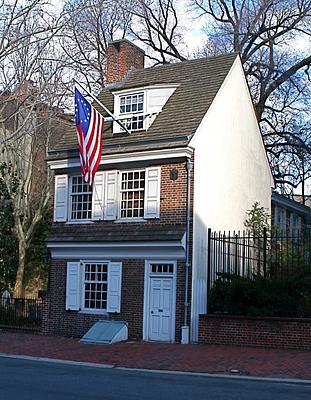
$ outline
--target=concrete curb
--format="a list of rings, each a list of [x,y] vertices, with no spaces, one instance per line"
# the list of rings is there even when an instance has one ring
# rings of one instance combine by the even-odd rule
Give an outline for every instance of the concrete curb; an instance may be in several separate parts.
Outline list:
[[[163,374],[185,375],[192,376],[204,377],[213,378],[225,378],[235,380],[243,380],[264,381],[274,383],[294,384],[305,385],[311,386],[311,380],[298,379],[290,378],[279,378],[259,377],[240,374],[238,375],[234,375],[229,373],[227,374],[211,373],[183,371],[158,370],[148,369],[131,368],[125,367],[116,367],[113,369],[128,371],[139,372],[143,372]]]
[[[156,374],[181,375],[224,379],[257,381],[286,384],[303,385],[311,386],[311,380],[288,378],[279,378],[259,377],[239,374],[241,375],[211,373],[201,373],[185,371],[180,371],[160,370],[152,369],[134,368],[117,366],[112,364],[103,364],[87,362],[83,362],[68,360],[57,359],[42,357],[38,357],[22,355],[15,355],[3,353],[0,353],[0,358],[20,359],[20,360],[44,362],[48,363],[57,364],[88,367],[107,369],[111,369],[128,372],[140,372]]]
[[[20,359],[21,360],[35,361],[51,363],[57,364],[72,365],[89,367],[93,367],[107,369],[111,369],[115,367],[113,364],[103,364],[87,362],[83,362],[68,360],[50,358],[44,357],[40,357],[21,355],[15,355],[3,353],[0,353],[0,358]]]

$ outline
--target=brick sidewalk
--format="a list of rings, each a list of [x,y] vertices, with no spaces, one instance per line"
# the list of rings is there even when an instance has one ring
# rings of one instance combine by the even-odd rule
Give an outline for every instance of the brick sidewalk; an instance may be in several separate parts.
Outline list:
[[[110,345],[98,345],[82,344],[76,339],[0,331],[0,353],[40,357],[105,364],[111,364],[124,367],[198,372],[217,373],[228,373],[232,369],[240,370],[243,375],[277,378],[311,379],[311,351],[282,350],[225,346],[167,344],[140,342],[129,342]]]

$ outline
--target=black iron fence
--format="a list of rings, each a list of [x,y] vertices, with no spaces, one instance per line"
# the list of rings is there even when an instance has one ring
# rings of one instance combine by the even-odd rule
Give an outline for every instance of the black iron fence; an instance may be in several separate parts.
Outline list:
[[[208,233],[208,286],[212,287],[215,281],[220,274],[226,273],[249,277],[259,275],[267,277],[279,274],[285,274],[308,268],[311,270],[311,230],[307,230],[291,236],[288,232],[269,232],[265,229],[262,234],[256,235],[244,232],[212,232],[209,228]]]
[[[40,330],[41,325],[42,305],[42,299],[10,298],[4,298],[0,300],[0,325],[8,327],[27,329]]]

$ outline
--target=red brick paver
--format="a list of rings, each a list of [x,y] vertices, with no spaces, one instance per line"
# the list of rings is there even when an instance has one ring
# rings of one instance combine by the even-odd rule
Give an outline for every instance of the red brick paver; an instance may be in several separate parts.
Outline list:
[[[228,373],[232,369],[240,370],[242,374],[246,375],[279,378],[311,379],[311,351],[284,350],[227,346],[165,344],[141,342],[128,342],[111,345],[103,345],[81,344],[77,339],[0,331],[0,353],[40,357],[105,364],[111,364],[124,367],[198,372],[217,373]]]

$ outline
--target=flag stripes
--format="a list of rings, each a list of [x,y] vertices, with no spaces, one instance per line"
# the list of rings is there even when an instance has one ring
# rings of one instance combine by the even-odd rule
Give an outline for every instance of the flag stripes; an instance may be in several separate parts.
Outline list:
[[[102,152],[102,136],[104,125],[104,118],[82,95],[76,88],[75,91],[75,102],[76,124],[81,168],[84,179],[90,186],[92,186],[95,174],[100,163]]]

